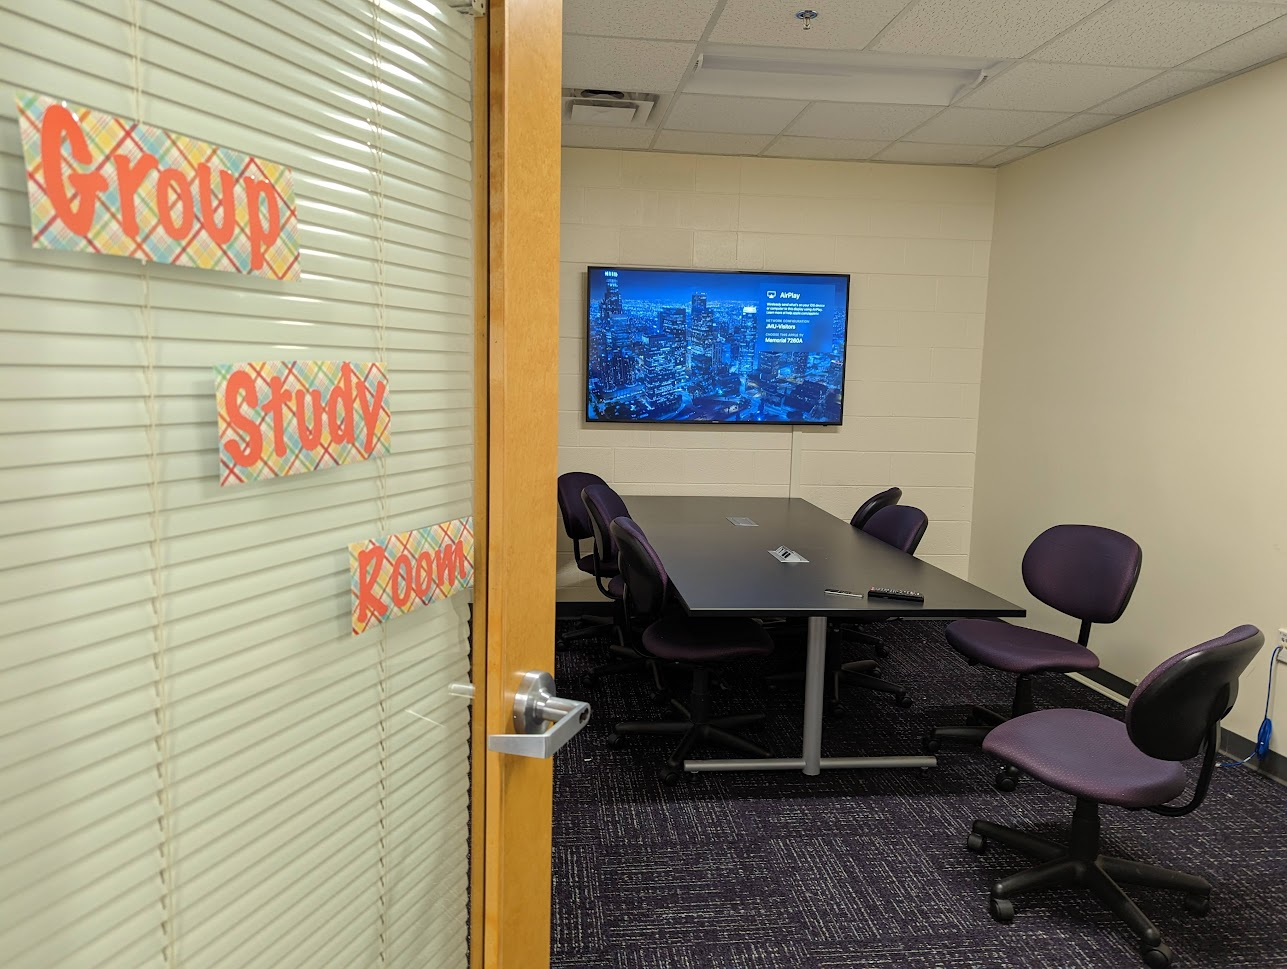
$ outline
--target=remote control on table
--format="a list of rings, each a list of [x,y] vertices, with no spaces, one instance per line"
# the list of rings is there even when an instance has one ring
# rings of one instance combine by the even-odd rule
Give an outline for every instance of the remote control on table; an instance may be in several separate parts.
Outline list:
[[[868,593],[868,598],[885,598],[918,602],[924,602],[924,595],[914,590],[902,590],[877,587],[872,587]]]

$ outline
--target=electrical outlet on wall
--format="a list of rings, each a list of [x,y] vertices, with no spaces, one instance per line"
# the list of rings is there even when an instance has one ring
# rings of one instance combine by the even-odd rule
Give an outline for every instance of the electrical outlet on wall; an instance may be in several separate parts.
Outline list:
[[[1287,627],[1280,627],[1277,645],[1284,648],[1277,653],[1276,658],[1278,662],[1287,664]]]

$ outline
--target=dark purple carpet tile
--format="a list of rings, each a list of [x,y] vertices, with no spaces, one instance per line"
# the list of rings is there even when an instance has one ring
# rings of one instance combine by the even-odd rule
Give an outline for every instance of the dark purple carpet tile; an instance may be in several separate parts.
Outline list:
[[[645,678],[625,673],[589,685],[585,674],[606,656],[606,641],[582,641],[557,653],[559,692],[592,700],[595,714],[589,726],[555,760],[553,969],[1103,969],[1141,965],[1130,933],[1090,897],[1071,890],[1019,897],[1013,924],[999,926],[986,912],[989,881],[1032,863],[1000,845],[979,858],[963,848],[972,819],[983,818],[1062,839],[1073,800],[1026,777],[1015,792],[1002,795],[990,785],[999,765],[976,748],[945,746],[934,770],[831,771],[813,779],[794,772],[689,775],[674,789],[661,784],[657,770],[674,741],[659,737],[630,737],[616,750],[603,743],[615,720],[664,717]],[[1201,874],[1215,883],[1210,915],[1200,919],[1184,913],[1177,894],[1136,888],[1133,895],[1187,969],[1287,969],[1287,840],[1281,835],[1287,790],[1245,769],[1220,769],[1204,806],[1181,819],[1109,808],[1103,810],[1106,851]],[[826,721],[825,755],[920,753],[920,737],[929,725],[960,723],[970,703],[1007,707],[1013,680],[996,672],[966,665],[942,640],[942,622],[899,622],[880,630],[892,654],[880,662],[888,679],[906,686],[916,705],[906,710],[858,688],[845,687],[845,715]],[[796,659],[785,648],[772,658],[727,669],[716,706],[731,713],[764,709],[770,716],[751,736],[783,757],[799,755],[801,687],[797,682],[767,689],[761,675]],[[1063,676],[1037,681],[1038,707],[1076,706],[1121,717],[1122,707]]]

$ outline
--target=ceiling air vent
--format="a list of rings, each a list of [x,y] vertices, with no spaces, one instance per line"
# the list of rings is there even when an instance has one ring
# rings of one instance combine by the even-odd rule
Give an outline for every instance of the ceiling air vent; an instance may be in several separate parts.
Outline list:
[[[657,94],[626,92],[614,90],[584,88],[586,89],[563,89],[563,120],[569,123],[621,127],[639,127],[645,125],[659,99]]]

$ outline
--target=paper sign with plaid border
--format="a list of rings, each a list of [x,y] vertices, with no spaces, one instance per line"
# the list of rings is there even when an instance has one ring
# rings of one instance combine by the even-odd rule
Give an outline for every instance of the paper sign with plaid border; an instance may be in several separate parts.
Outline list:
[[[387,379],[381,363],[270,361],[218,365],[214,367],[220,449],[220,484],[224,486],[260,479],[303,473],[364,460],[390,452],[391,416]]]
[[[374,625],[451,595],[472,586],[474,573],[474,549],[473,516],[350,545],[351,590],[353,603],[352,632],[357,635]]]
[[[162,263],[258,275],[280,280],[297,280],[300,273],[296,207],[291,169],[148,125],[67,103],[51,96],[19,91],[16,96],[35,247],[126,256]]]

